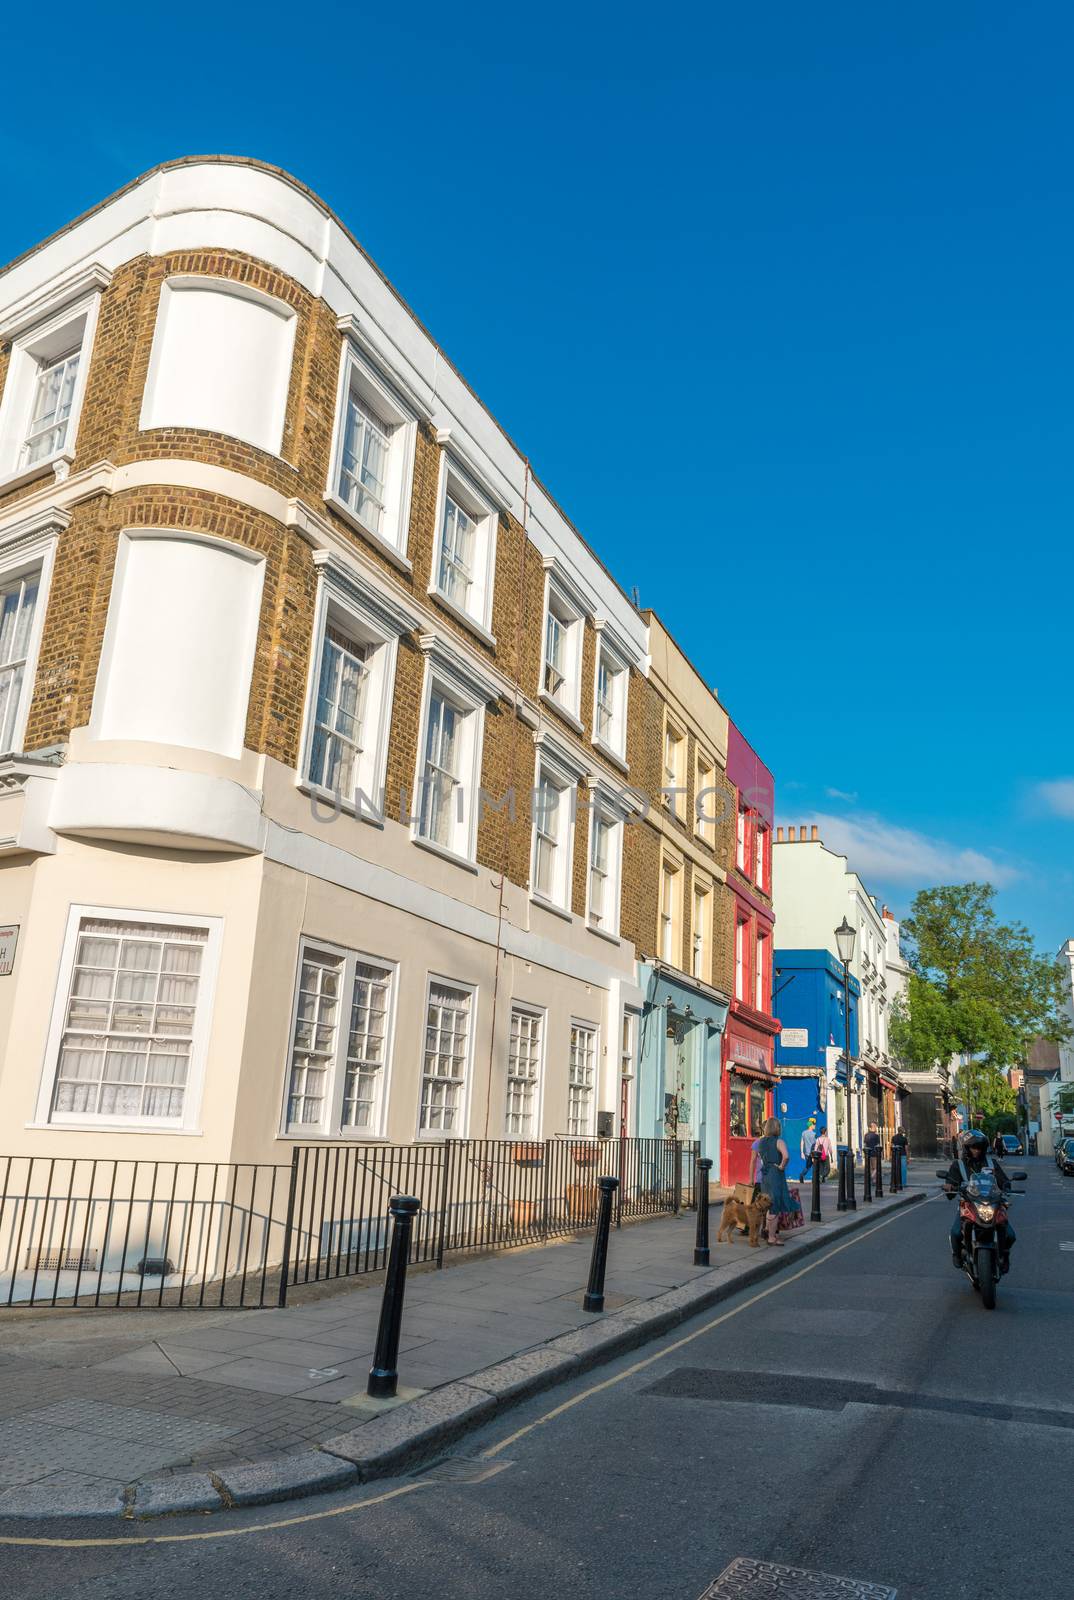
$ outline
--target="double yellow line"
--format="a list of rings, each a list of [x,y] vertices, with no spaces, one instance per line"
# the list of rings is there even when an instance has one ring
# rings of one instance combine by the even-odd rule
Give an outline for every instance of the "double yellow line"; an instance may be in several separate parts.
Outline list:
[[[0,1546],[77,1549],[127,1547],[203,1541],[247,1536],[289,1528],[367,1510],[437,1484],[432,1480],[418,1480],[370,1497],[343,1505],[260,1523],[179,1533],[137,1534],[92,1538],[0,1536]],[[908,1214],[908,1210],[900,1210],[875,1225],[861,1231],[775,1283],[679,1339],[565,1401],[483,1452],[483,1459],[493,1459],[537,1429],[551,1423],[575,1407],[636,1375],[813,1271],[843,1252]]]

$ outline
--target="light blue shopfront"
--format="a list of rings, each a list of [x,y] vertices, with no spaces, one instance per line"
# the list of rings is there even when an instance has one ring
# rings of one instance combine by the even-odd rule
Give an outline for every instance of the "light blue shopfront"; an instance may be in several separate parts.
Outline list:
[[[701,1155],[713,1161],[711,1181],[719,1180],[720,1144],[720,1085],[722,1036],[728,1013],[728,1001],[714,990],[690,983],[685,977],[659,964],[638,963],[638,985],[646,996],[639,1025],[636,1107],[636,1134],[644,1138],[673,1138],[699,1142]]]

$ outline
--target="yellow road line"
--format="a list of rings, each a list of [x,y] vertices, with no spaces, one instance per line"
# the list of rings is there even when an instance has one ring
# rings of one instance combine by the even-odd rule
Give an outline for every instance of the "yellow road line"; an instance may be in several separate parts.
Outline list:
[[[156,1545],[239,1537],[291,1527],[345,1515],[376,1506],[433,1485],[430,1480],[409,1483],[368,1499],[264,1523],[210,1529],[199,1532],[83,1538],[0,1536],[0,1546],[78,1549]],[[845,1250],[909,1213],[908,1206],[869,1228],[862,1230],[789,1276],[779,1278],[773,1285],[679,1340],[556,1407],[482,1453],[484,1459],[492,1459],[514,1443],[588,1399],[608,1389],[661,1360],[780,1289],[806,1275]]]

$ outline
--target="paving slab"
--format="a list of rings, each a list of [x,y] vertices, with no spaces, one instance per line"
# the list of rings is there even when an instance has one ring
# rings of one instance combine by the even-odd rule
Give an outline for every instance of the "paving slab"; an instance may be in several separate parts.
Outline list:
[[[589,1238],[500,1253],[472,1264],[410,1275],[399,1364],[401,1385],[429,1391],[371,1418],[348,1404],[363,1395],[381,1302],[380,1283],[321,1285],[316,1299],[278,1311],[91,1312],[0,1321],[0,1517],[119,1516],[123,1513],[140,1517],[210,1511],[227,1501],[250,1505],[396,1472],[440,1452],[496,1411],[638,1345],[900,1206],[926,1199],[924,1188],[795,1233],[784,1250],[751,1250],[744,1240],[713,1248],[710,1269],[692,1265],[694,1217],[658,1218],[611,1234],[606,1313],[591,1316],[576,1301],[592,1252]],[[772,1328],[766,1337],[786,1345],[783,1366],[807,1331]]]

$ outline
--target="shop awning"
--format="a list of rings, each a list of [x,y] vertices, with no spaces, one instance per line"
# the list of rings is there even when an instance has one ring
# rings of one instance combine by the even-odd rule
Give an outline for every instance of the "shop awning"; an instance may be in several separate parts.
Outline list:
[[[778,1069],[778,1076],[780,1080],[784,1080],[796,1078],[809,1078],[824,1079],[826,1075],[824,1067],[820,1066],[791,1066],[781,1065]]]
[[[745,1065],[733,1060],[729,1065],[729,1070],[738,1076],[775,1086],[780,1080],[777,1074],[752,1065]]]

